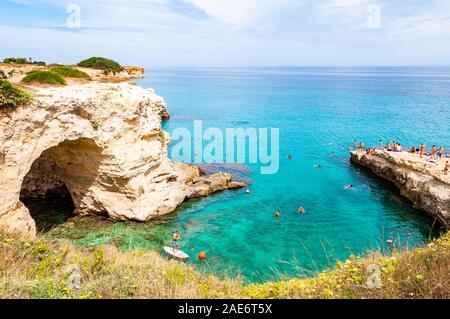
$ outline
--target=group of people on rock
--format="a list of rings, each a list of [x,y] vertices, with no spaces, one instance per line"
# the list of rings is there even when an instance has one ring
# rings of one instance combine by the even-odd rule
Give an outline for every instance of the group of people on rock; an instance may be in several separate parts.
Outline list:
[[[354,143],[354,150],[357,150],[361,152],[364,151],[364,143],[362,141],[358,144],[357,140],[355,140]]]
[[[392,141],[392,143],[387,143],[384,149],[388,151],[399,152],[401,152],[402,148],[401,144],[395,141]],[[383,149],[383,142],[384,141],[380,140],[380,149]]]
[[[437,149],[435,145],[433,145],[431,149],[431,153],[427,154],[425,154],[425,146],[422,142],[422,144],[420,144],[420,148],[412,147],[410,151],[408,152],[415,154],[419,154],[422,159],[424,155],[429,155],[431,159],[435,160],[440,159],[442,159],[445,155],[445,150],[442,146],[438,148]]]
[[[436,145],[433,145],[430,153],[425,153],[425,144],[421,143],[419,148],[414,146],[407,151],[410,153],[419,154],[421,159],[425,156],[429,156],[432,162],[439,163],[436,161],[446,157],[444,147],[437,148]],[[389,142],[385,145],[383,145],[383,140],[380,141],[379,149],[391,152],[402,152],[402,145],[395,141]],[[370,156],[375,153],[377,147],[369,148],[365,150],[364,148],[364,144],[362,141],[358,143],[355,139],[353,149],[363,153],[365,151],[367,156]],[[446,161],[443,171],[446,176],[450,169],[450,165],[449,161]]]

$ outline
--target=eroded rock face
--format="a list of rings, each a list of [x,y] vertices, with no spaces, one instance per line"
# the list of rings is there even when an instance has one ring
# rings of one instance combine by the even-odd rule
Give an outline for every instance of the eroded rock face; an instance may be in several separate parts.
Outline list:
[[[404,152],[400,153],[391,153],[383,151],[376,151],[376,153],[371,155],[354,151],[351,155],[351,161],[368,168],[379,176],[394,183],[404,197],[408,198],[417,208],[427,213],[432,217],[438,220],[448,228],[450,225],[450,176],[442,174],[442,165],[437,166],[428,164],[424,159],[420,159],[418,155],[409,154]]]
[[[112,219],[144,221],[171,212],[186,199],[201,196],[229,188],[244,187],[242,183],[233,182],[230,174],[216,174],[207,177],[201,176],[198,169],[185,165],[172,163],[167,157],[168,134],[161,129],[161,119],[168,115],[163,99],[150,90],[126,83],[110,84],[93,82],[87,84],[53,88],[34,88],[35,99],[31,105],[21,107],[11,112],[0,114],[0,228],[33,236],[36,232],[34,222],[27,209],[20,201],[20,196],[40,196],[65,184],[71,195],[78,214],[108,214]]]

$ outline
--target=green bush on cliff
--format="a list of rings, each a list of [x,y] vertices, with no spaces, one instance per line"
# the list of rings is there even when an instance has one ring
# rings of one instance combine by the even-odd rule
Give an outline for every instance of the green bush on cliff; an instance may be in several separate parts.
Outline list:
[[[84,79],[90,78],[89,75],[84,72],[81,71],[71,67],[65,66],[58,66],[51,68],[51,72],[55,73],[63,77],[72,78],[86,78]]]
[[[122,71],[122,67],[120,64],[113,60],[101,57],[91,57],[91,58],[81,61],[78,65],[78,66],[88,68],[98,69],[103,70],[107,72],[118,72]]]
[[[0,109],[9,108],[15,108],[21,105],[26,104],[30,102],[32,98],[30,94],[11,85],[12,84],[8,81],[0,78]]]
[[[3,61],[3,63],[5,63],[12,64],[10,63],[17,64],[29,64],[28,60],[25,58],[5,58]]]
[[[38,83],[42,84],[61,85],[66,85],[66,80],[65,82],[64,78],[57,74],[49,71],[32,71],[27,74],[22,80],[22,82],[27,83]]]
[[[37,66],[46,66],[46,62],[42,61],[34,61],[33,64]]]

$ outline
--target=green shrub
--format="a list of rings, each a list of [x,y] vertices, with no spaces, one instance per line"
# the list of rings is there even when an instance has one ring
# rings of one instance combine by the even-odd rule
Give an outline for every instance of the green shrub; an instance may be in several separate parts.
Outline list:
[[[42,61],[34,61],[33,64],[39,66],[46,66],[46,62]]]
[[[28,60],[25,58],[6,58],[2,61],[5,63],[9,63],[22,64],[28,64]]]
[[[19,89],[12,86],[10,82],[6,80],[0,79],[0,109],[7,108],[15,108],[18,106],[29,103],[32,99],[31,95],[24,91]]]
[[[92,57],[90,58],[80,62],[78,66],[87,68],[91,68],[103,70],[109,72],[118,72],[122,71],[122,66],[118,63],[112,60],[101,57]]]
[[[35,82],[42,84],[53,84],[66,85],[66,80],[65,82],[64,78],[57,74],[49,71],[32,71],[27,74],[22,80],[22,82],[26,83],[30,83]]]
[[[89,75],[84,72],[81,71],[67,66],[57,66],[53,68],[50,71],[57,74],[63,77],[76,78],[89,78]]]

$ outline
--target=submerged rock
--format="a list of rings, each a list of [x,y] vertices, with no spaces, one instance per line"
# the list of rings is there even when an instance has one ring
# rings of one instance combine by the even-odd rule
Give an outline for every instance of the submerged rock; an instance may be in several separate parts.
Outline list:
[[[161,120],[168,117],[165,101],[152,91],[127,83],[106,83],[93,82],[63,87],[28,87],[35,97],[31,104],[0,115],[0,207],[0,228],[33,236],[36,232],[34,221],[20,199],[20,195],[29,197],[40,196],[59,188],[64,184],[69,192],[76,208],[75,213],[82,215],[105,215],[114,220],[147,221],[155,217],[173,212],[185,199],[203,196],[225,189],[243,187],[244,183],[233,182],[230,174],[217,174],[202,177],[198,168],[171,162],[167,157],[168,134],[161,129]]]

